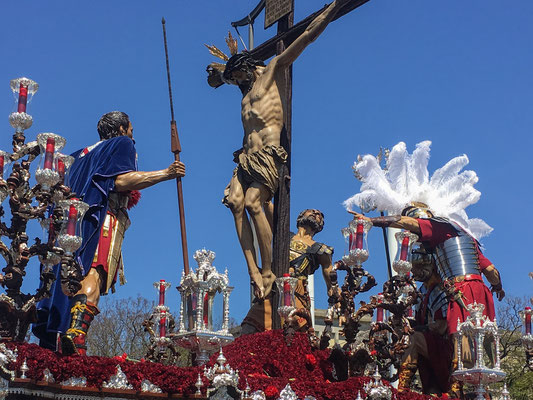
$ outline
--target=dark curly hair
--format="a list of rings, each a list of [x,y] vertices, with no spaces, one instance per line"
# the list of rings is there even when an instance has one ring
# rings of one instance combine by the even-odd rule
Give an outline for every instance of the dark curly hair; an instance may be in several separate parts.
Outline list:
[[[129,117],[126,113],[119,111],[113,111],[103,115],[98,122],[97,127],[98,132],[101,140],[106,140],[111,138],[116,137],[121,135],[120,131],[120,127],[123,127],[124,131],[128,129],[130,121]]]
[[[306,212],[311,211],[315,211],[311,209],[305,209],[298,215],[296,223],[297,227],[303,226],[307,226],[311,228],[315,233],[319,233],[323,229],[324,223],[324,215],[321,211],[317,210],[316,211],[320,212],[321,218],[322,216],[321,222],[318,223],[318,222],[311,218],[305,216]]]
[[[243,52],[236,54],[229,58],[224,71],[223,76],[225,80],[231,80],[231,73],[236,70],[245,70],[243,71],[255,70],[257,66],[265,66],[264,62],[253,58],[248,51],[243,51]]]

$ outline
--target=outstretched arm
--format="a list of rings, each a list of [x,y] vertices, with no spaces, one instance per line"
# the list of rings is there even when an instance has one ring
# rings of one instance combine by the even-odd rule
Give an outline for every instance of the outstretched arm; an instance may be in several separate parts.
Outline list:
[[[156,171],[134,171],[119,175],[115,179],[115,190],[119,192],[134,190],[141,190],[154,185],[163,181],[185,176],[185,165],[181,162],[175,161],[168,167],[162,170]]]
[[[302,34],[278,56],[274,58],[271,62],[282,67],[285,67],[293,63],[306,47],[311,43],[323,32],[326,27],[333,19],[340,8],[349,1],[347,0],[335,0],[319,15],[313,20]]]
[[[417,234],[421,233],[420,227],[418,222],[415,218],[403,216],[392,216],[371,218],[367,217],[362,214],[352,211],[347,211],[351,214],[354,215],[354,219],[362,218],[371,221],[375,226],[382,227],[389,227],[396,228],[405,229]]]

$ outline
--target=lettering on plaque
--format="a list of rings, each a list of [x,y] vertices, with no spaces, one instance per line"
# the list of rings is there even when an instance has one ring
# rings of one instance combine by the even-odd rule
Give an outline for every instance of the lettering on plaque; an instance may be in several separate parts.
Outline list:
[[[265,29],[269,27],[286,15],[292,11],[293,7],[293,0],[266,0],[265,13]]]

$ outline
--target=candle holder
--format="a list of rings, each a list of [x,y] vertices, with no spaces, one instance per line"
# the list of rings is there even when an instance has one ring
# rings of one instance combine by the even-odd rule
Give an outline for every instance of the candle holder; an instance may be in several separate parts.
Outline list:
[[[276,279],[275,281],[278,289],[279,297],[278,306],[277,310],[281,318],[286,320],[290,317],[291,313],[296,310],[295,295],[295,291],[298,280],[297,278],[292,277],[288,274],[284,274],[284,276]]]
[[[407,275],[411,271],[412,267],[412,256],[411,252],[414,244],[418,239],[418,236],[408,231],[401,231],[394,234],[398,242],[398,250],[395,259],[393,263],[393,268],[398,274]]]
[[[484,395],[486,391],[485,387],[489,384],[503,380],[507,374],[500,369],[499,340],[499,334],[496,320],[490,321],[488,317],[483,315],[484,305],[475,302],[466,306],[470,314],[463,323],[458,321],[456,337],[457,345],[457,355],[458,365],[457,370],[451,374],[454,378],[465,383],[471,384],[476,386],[476,400],[481,400],[485,399]],[[472,352],[475,356],[474,365],[472,368],[464,368],[463,361],[463,351],[462,346],[463,338],[467,338],[469,342],[473,344]],[[485,364],[484,358],[485,354],[484,341],[492,338],[493,352],[495,359],[493,368],[488,368]]]
[[[348,250],[347,254],[341,260],[348,266],[359,266],[368,259],[369,256],[367,238],[368,232],[372,226],[371,220],[359,218],[361,219],[351,220],[347,228],[343,228],[341,231],[348,245]]]
[[[167,289],[171,286],[170,282],[166,282],[165,280],[161,280],[152,284],[156,290],[158,294],[158,305],[155,309],[156,313],[155,314],[157,328],[156,330],[157,340],[161,342],[165,342],[167,332],[169,324],[169,307],[165,306],[165,294]]]
[[[143,325],[150,336],[150,344],[145,357],[153,362],[158,362],[167,365],[174,365],[178,362],[179,356],[179,349],[170,337],[174,333],[175,327],[175,322],[173,317],[165,303],[165,298],[166,292],[171,285],[171,283],[164,280],[155,281],[153,285],[157,292],[158,304],[154,308],[149,318],[143,322]]]
[[[229,286],[228,273],[220,274],[213,265],[215,252],[204,249],[196,251],[193,257],[198,264],[198,268],[186,275],[183,273],[178,290],[181,296],[180,312],[177,333],[168,335],[178,346],[188,349],[196,354],[196,365],[204,365],[209,359],[209,355],[220,347],[235,340],[229,331],[229,296],[233,288]],[[215,331],[212,324],[214,311],[213,306],[215,297],[219,293],[223,295],[222,325],[221,329]]]
[[[10,81],[10,86],[17,103],[17,111],[10,114],[9,118],[9,122],[16,132],[21,133],[32,125],[33,121],[32,116],[26,113],[27,103],[31,102],[32,97],[38,90],[39,86],[36,82],[28,78],[22,77]]]
[[[61,247],[57,239],[63,223],[63,211],[58,205],[58,199],[67,199],[74,196],[66,185],[58,185],[57,151],[65,145],[65,139],[53,134],[40,134],[37,140],[25,143],[24,130],[32,125],[33,119],[27,112],[27,105],[38,88],[37,83],[27,78],[19,78],[11,81],[10,86],[17,100],[16,112],[11,113],[9,117],[10,124],[16,130],[13,134],[13,153],[0,151],[0,200],[6,200],[9,196],[10,224],[0,220],[0,253],[6,262],[2,270],[1,282],[5,292],[0,295],[0,340],[24,341],[29,326],[36,318],[36,304],[41,300],[50,296],[56,276],[52,269],[54,265],[59,264],[62,288],[67,287],[69,295],[80,289],[81,269],[73,255],[74,248],[66,241],[62,242],[68,249]],[[27,267],[33,256],[37,256],[42,264],[39,287],[33,294],[20,292]],[[45,235],[43,240],[37,238],[31,245],[26,225],[33,219],[39,221],[43,227]],[[30,185],[32,175],[31,164],[42,153],[41,165],[34,170],[38,185]],[[0,218],[6,214],[0,205]]]
[[[527,365],[530,370],[533,370],[533,345],[532,322],[532,318],[533,310],[528,305],[520,314],[521,318],[523,322],[523,329],[521,342],[526,354]]]
[[[85,213],[89,208],[88,204],[76,199],[72,199],[68,200],[63,200],[58,203],[63,212],[63,222],[61,232],[58,238],[58,243],[65,251],[67,255],[72,255],[77,250],[78,250],[82,243],[81,222]]]
[[[37,139],[41,152],[41,161],[35,175],[37,182],[42,186],[43,190],[48,190],[59,182],[61,178],[60,174],[57,168],[59,159],[56,159],[56,153],[60,151],[66,144],[66,140],[62,137],[53,133],[42,133],[37,135]]]

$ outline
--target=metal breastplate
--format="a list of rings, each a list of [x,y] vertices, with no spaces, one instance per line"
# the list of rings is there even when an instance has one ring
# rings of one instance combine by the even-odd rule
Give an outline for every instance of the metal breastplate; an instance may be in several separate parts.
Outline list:
[[[428,301],[428,308],[430,312],[433,319],[436,313],[440,310],[444,318],[447,314],[448,304],[448,299],[446,294],[441,285],[437,285],[429,294]]]
[[[479,259],[476,241],[470,236],[465,234],[448,239],[436,247],[434,254],[439,275],[443,280],[452,278],[469,274],[480,274]]]

